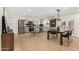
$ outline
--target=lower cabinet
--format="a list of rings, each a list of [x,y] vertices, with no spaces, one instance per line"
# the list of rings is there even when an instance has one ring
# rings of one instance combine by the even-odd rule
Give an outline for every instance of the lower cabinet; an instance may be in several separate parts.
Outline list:
[[[14,33],[10,32],[9,33],[5,33],[1,34],[1,47],[2,51],[13,51],[14,49]]]

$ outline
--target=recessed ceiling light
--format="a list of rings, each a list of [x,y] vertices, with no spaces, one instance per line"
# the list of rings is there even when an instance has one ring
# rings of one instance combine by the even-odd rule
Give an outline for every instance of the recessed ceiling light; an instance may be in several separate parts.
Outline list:
[[[44,15],[44,12],[42,12],[41,15]]]
[[[26,15],[28,14],[24,12],[24,15]]]
[[[30,9],[29,7],[28,12],[31,12],[31,8]]]
[[[67,10],[68,8],[69,7],[64,7],[63,10]]]

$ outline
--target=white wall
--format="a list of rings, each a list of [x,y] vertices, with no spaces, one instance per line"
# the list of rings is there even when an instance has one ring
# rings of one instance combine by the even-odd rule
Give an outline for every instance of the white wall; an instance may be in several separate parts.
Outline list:
[[[1,47],[1,38],[2,26],[2,8],[0,6],[0,49]]]
[[[2,27],[2,20],[0,16],[0,37],[1,39],[1,35]]]
[[[65,20],[67,22],[70,20],[74,20],[74,34],[73,35],[77,37],[79,37],[79,12],[78,14],[66,15],[62,17],[62,20]]]
[[[14,34],[18,34],[18,17],[6,17],[7,25],[9,25],[12,30],[13,30]]]
[[[1,47],[1,16],[0,18],[0,49]]]

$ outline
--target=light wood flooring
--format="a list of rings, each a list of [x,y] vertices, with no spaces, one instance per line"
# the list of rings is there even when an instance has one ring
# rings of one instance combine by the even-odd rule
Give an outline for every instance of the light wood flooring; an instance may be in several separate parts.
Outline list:
[[[59,43],[59,39],[53,39],[53,38],[49,40],[47,40],[47,33],[37,33],[34,35],[30,33],[25,34],[15,35],[14,44],[14,50],[17,51],[78,51],[79,49],[79,38],[74,37],[72,43],[68,46],[63,46],[65,45],[61,46]]]

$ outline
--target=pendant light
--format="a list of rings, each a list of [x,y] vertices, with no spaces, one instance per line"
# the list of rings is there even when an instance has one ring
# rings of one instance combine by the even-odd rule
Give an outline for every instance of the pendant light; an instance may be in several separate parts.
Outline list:
[[[61,20],[60,17],[60,9],[57,9],[57,18],[56,19],[60,21]]]

